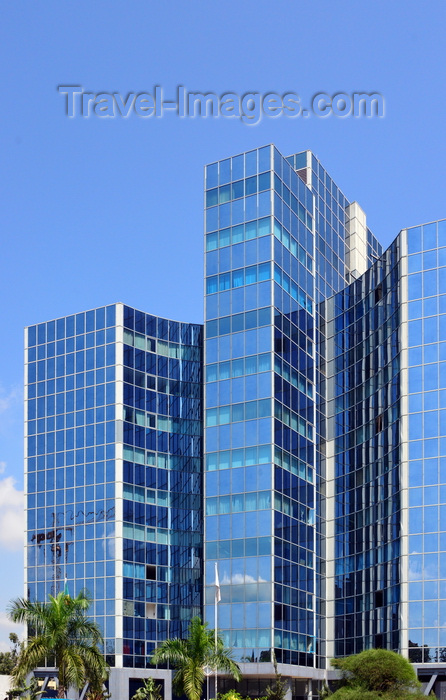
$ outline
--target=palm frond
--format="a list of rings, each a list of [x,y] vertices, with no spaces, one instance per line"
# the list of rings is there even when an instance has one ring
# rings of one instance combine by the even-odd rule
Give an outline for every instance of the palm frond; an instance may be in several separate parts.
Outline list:
[[[103,643],[102,635],[97,624],[85,616],[92,599],[82,590],[74,599],[63,591],[55,596],[49,596],[48,603],[32,602],[22,598],[12,601],[7,612],[11,620],[28,624],[30,634],[27,645],[20,654],[17,665],[13,672],[15,679],[20,680],[39,665],[46,665],[52,656],[59,673],[60,694],[70,685],[80,689],[88,679],[94,682],[105,680],[108,673],[108,667],[98,647]]]
[[[205,676],[204,671],[205,666],[217,667],[233,676],[236,680],[240,680],[241,676],[240,669],[232,657],[230,650],[226,649],[221,639],[217,637],[217,651],[215,651],[215,644],[214,631],[209,629],[207,623],[202,623],[200,617],[195,617],[190,621],[187,639],[172,639],[164,641],[154,652],[151,660],[152,664],[169,663],[176,671],[173,680],[173,687],[176,694],[180,695],[186,694],[189,700],[200,700],[203,685]]]
[[[154,650],[151,660],[152,664],[168,663],[169,662],[173,665],[181,664],[188,659],[188,650],[186,641],[179,639],[169,639],[164,641],[161,645]]]

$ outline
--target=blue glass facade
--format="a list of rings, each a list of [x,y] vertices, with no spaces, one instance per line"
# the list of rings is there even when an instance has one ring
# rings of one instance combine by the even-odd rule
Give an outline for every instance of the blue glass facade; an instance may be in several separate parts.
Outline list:
[[[385,253],[367,226],[366,216],[358,203],[349,201],[310,150],[285,157],[272,145],[207,165],[205,175],[205,326],[159,319],[118,303],[26,329],[27,588],[29,597],[41,600],[63,588],[65,576],[73,593],[87,587],[94,599],[94,614],[104,631],[107,659],[117,669],[148,669],[152,648],[167,637],[184,636],[191,616],[199,614],[215,625],[215,565],[222,593],[217,608],[218,629],[244,670],[243,692],[262,695],[272,671],[272,651],[296,698],[306,695],[303,679],[325,679],[329,659],[377,646],[401,651],[422,668],[446,662],[446,377],[446,222],[438,222],[402,231]]]
[[[117,565],[116,558],[116,313],[114,305],[29,327],[26,332],[26,435],[27,553],[26,583],[28,596],[33,600],[44,600],[63,589],[65,575],[68,579],[71,593],[76,594],[85,586],[94,598],[94,614],[104,633],[106,658],[113,663],[116,650],[115,606]]]
[[[119,304],[29,327],[26,332],[27,376],[26,395],[27,531],[27,586],[29,598],[41,600],[63,589],[65,576],[72,595],[86,587],[94,601],[93,614],[103,630],[108,662],[117,667],[145,668],[155,645],[169,636],[183,636],[188,620],[202,609],[202,326],[160,319]]]
[[[402,231],[385,253],[360,278],[321,305],[321,340],[326,358],[325,430],[321,432],[322,467],[328,476],[326,518],[331,530],[326,540],[327,600],[334,624],[327,627],[327,647],[334,656],[346,655],[376,646],[403,652],[418,668],[420,678],[436,680],[436,693],[441,693],[446,655],[446,460],[446,221],[439,221]]]
[[[408,628],[404,630],[403,644],[408,650],[409,658],[416,663],[441,663],[446,661],[446,246],[446,221],[440,221],[407,230],[404,234],[407,239],[407,278],[406,317],[408,329],[407,338],[407,431],[409,440],[407,450],[408,470],[406,510],[406,524],[409,544],[406,548],[405,572],[408,582],[406,619]]]
[[[269,146],[210,165],[206,169],[206,231],[205,452],[206,619],[214,625],[214,568],[217,561],[223,598],[218,608],[218,626],[241,662],[269,662],[272,648],[278,661],[292,666],[325,668],[325,583],[320,579],[325,565],[321,561],[321,545],[325,533],[324,478],[321,466],[319,435],[323,420],[325,383],[321,381],[318,329],[318,301],[345,287],[350,274],[346,249],[358,246],[358,234],[348,227],[350,204],[310,151],[285,158],[273,147]],[[381,247],[365,227],[359,243],[364,249],[363,262],[366,266]]]
[[[333,480],[329,517],[332,534],[326,557],[334,560],[334,565],[327,583],[327,594],[334,599],[333,626],[327,630],[329,648],[335,656],[354,654],[368,648],[399,649],[401,626],[400,596],[401,478],[401,327],[400,245],[398,239],[382,257],[361,278],[321,305],[321,329],[326,345],[326,419],[327,427],[324,436],[324,460],[327,479]]]

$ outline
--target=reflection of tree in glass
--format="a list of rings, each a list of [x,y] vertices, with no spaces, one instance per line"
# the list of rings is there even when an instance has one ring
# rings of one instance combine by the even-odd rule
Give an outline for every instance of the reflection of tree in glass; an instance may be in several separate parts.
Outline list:
[[[426,645],[420,645],[409,640],[408,644],[409,648],[409,660],[413,663],[419,663],[428,662],[432,661],[430,648]]]

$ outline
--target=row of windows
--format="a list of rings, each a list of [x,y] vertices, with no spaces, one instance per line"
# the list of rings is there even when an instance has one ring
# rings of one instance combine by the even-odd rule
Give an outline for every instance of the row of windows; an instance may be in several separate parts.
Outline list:
[[[302,222],[307,227],[305,242],[301,236],[301,243],[310,254],[313,254],[313,247],[314,241],[313,232],[313,217],[308,213],[300,202],[292,195],[291,207],[274,191],[273,198],[273,211],[274,215],[281,224],[294,235],[296,236],[299,229],[298,222]]]
[[[439,343],[434,343],[427,345],[417,346],[409,349],[408,360],[409,358],[409,366],[413,366],[423,364],[428,364],[439,361],[446,361],[446,342]]]
[[[185,471],[197,473],[201,471],[201,459],[197,457],[159,453],[128,446],[124,446],[123,451],[125,481],[138,484],[143,483],[144,473],[143,465],[156,466],[160,469],[167,470]]]
[[[437,554],[438,553],[417,555],[410,555],[409,560],[409,574],[411,582],[420,581],[424,581],[424,587],[426,588],[427,582],[439,583],[444,596],[444,584],[437,579],[446,579],[446,553]],[[418,599],[421,595],[421,583],[419,583],[419,587],[416,591],[415,583],[411,583],[411,599]]]
[[[313,398],[313,383],[307,380],[304,376],[285,361],[276,356],[274,357],[274,371],[293,387],[300,391],[310,398]],[[311,345],[310,341],[307,342]]]
[[[125,483],[123,487],[123,498],[137,502],[168,507],[173,506],[173,507],[197,510],[201,509],[201,495],[199,494],[164,491],[146,488]]]
[[[222,317],[214,320],[210,320],[206,322],[206,338],[209,338],[252,329],[271,324],[271,308],[267,307],[259,309]]]
[[[444,242],[446,231],[446,219],[433,223],[408,229],[407,232],[407,242],[409,254],[417,253],[436,248]]]
[[[435,249],[422,253],[409,255],[408,260],[408,273],[420,272],[434,268],[446,266],[446,248],[435,248]],[[444,244],[444,241],[440,241],[441,244]],[[411,282],[411,278],[409,278],[409,283]]]
[[[287,559],[294,563],[297,563],[301,566],[307,567],[312,569],[314,566],[314,559],[315,559],[313,551],[298,546],[279,539],[275,537],[274,548],[274,552],[276,557]],[[290,602],[290,601],[284,600],[284,602]]]
[[[33,530],[37,527],[40,530],[45,527],[54,527],[61,528],[65,526],[70,532],[74,525],[81,526],[95,523],[98,524],[106,523],[106,536],[114,536],[115,532],[112,526],[115,516],[115,512],[114,501],[110,499],[106,501],[99,501],[81,502],[68,505],[64,503],[62,497],[62,501],[56,505],[57,514],[53,513],[55,509],[54,504],[50,506],[38,505],[37,510],[33,509],[28,511],[28,528]],[[82,530],[79,530],[79,536],[82,536]],[[37,502],[38,501],[41,494],[38,494]],[[56,516],[57,522],[53,522]],[[43,495],[47,496],[47,492]]]
[[[274,508],[275,510],[311,526],[315,524],[315,510],[304,505],[296,502],[287,496],[281,494],[275,493],[274,500]]]
[[[159,489],[163,491],[168,491],[190,493],[199,493],[201,490],[201,475],[192,462],[200,462],[199,458],[193,458],[177,457],[174,464],[174,455],[164,455],[169,458],[171,463],[167,469],[164,463],[163,455],[158,454],[158,464],[164,465],[159,469],[150,466],[136,465],[124,460],[123,467],[123,482],[137,486],[144,486],[149,489]]]
[[[266,172],[260,175],[255,175],[245,179],[232,182],[232,184],[221,185],[220,187],[211,189],[206,191],[206,207],[210,207],[221,204],[266,190],[270,189],[271,185],[271,172]]]
[[[299,434],[311,440],[313,439],[313,426],[311,425],[303,418],[295,412],[277,401],[275,401],[274,412],[274,417]]]
[[[163,356],[183,360],[200,361],[201,357],[201,347],[192,345],[184,345],[177,343],[169,342],[148,337],[142,334],[133,332],[124,328],[123,337],[123,342],[127,345]]]
[[[206,412],[206,426],[208,427],[232,423],[234,422],[252,420],[258,418],[271,416],[271,399],[262,399],[257,401],[251,401],[244,403],[222,406],[215,408],[209,408]]]
[[[80,468],[85,468],[90,471],[93,467],[92,462],[101,462],[106,459],[113,460],[115,455],[114,445],[98,445],[93,448],[79,450],[66,452],[65,455],[61,453],[41,455],[37,457],[28,457],[27,461],[28,471],[42,470],[42,469],[55,467],[70,467],[75,464]],[[107,476],[106,481],[113,481],[114,477],[114,462],[107,462]]]
[[[225,229],[232,226],[236,226],[245,222],[271,216],[271,191],[267,190],[257,194],[216,206],[207,209],[205,214],[206,228],[206,233],[210,233],[220,229]]]
[[[274,235],[295,258],[311,272],[313,268],[313,261],[311,257],[292,235],[288,232],[286,228],[279,223],[275,218],[274,220]]]
[[[45,578],[54,578],[54,568],[65,563],[69,564],[89,562],[95,562],[103,560],[108,560],[113,561],[115,557],[115,543],[114,538],[103,539],[71,542],[67,542],[63,548],[58,544],[50,544],[33,546],[27,545],[27,560],[29,566],[37,566],[42,567],[42,573],[46,568],[46,574]],[[112,581],[114,586],[114,579],[108,579]]]
[[[115,576],[115,566],[113,561],[104,561],[70,564],[65,565],[63,574],[66,578],[70,594],[73,595],[75,586],[77,587],[79,580],[85,579],[104,578],[104,576],[111,577]],[[91,609],[93,614],[102,615],[114,615],[115,611],[114,600],[110,599],[108,600],[95,600],[92,604]],[[61,577],[58,582],[56,578],[56,585],[58,584],[59,590],[63,590],[64,586],[64,579]],[[45,580],[34,572],[33,578],[27,579],[32,581],[41,580]],[[55,571],[58,578],[62,573],[59,567]],[[32,568],[31,566],[28,571]]]
[[[271,467],[269,463],[266,465],[261,465],[237,467],[222,469],[206,473],[206,495],[210,496],[253,491],[258,491],[272,488],[271,477]]]
[[[262,491],[260,492],[255,492],[235,494],[231,496],[210,497],[206,499],[206,515],[212,515],[230,513],[236,513],[245,511],[268,510],[271,506],[271,491]]]
[[[274,451],[274,463],[278,466],[299,477],[306,480],[312,484],[314,480],[314,471],[312,467],[304,461],[286,451],[279,448],[280,447],[275,446]]]
[[[313,177],[313,187],[317,188],[318,183],[320,184],[319,193],[323,198],[328,198],[329,194],[337,201],[343,209],[348,205],[348,201],[341,191],[317,158],[311,153],[311,165]],[[296,154],[295,159],[296,168],[303,162],[303,158],[306,157],[306,152]]]
[[[426,506],[422,507],[414,507],[410,509],[409,518],[409,533],[412,534],[426,532],[431,532],[446,531],[446,505],[438,505]],[[438,578],[438,576],[429,576],[429,578]],[[445,567],[446,565],[446,554],[445,556]],[[444,577],[446,577],[446,567],[445,569],[445,573]]]
[[[28,475],[28,484],[29,496],[28,507],[31,508],[35,507],[35,500],[34,491],[39,495],[43,493],[47,496],[50,496],[50,492],[56,490],[56,494],[52,493],[53,504],[55,495],[57,504],[69,503],[69,504],[88,501],[103,501],[105,498],[110,499],[114,497],[114,483],[90,485],[84,488],[83,474],[76,474],[76,489],[73,485],[64,487],[64,483],[68,483],[72,480],[64,479],[63,469],[51,469],[44,472],[36,472],[37,480],[35,481],[31,474]],[[49,498],[46,498],[47,504],[49,506]],[[37,505],[44,507],[45,503]]]
[[[446,340],[446,314],[441,314],[443,315],[425,318],[421,320],[413,320],[408,322],[409,332],[409,347],[413,347],[418,346],[423,339],[429,340],[429,343],[436,343]]]
[[[259,538],[251,537],[244,539],[222,540],[218,542],[206,542],[206,558],[211,559],[215,559],[239,557],[247,557],[263,555],[270,555],[272,552],[271,537],[263,537]],[[268,586],[268,595],[271,596],[271,589],[270,584],[259,584]],[[232,586],[231,589],[234,593],[234,589],[238,586]],[[240,596],[240,592],[234,594]],[[241,600],[245,600],[244,596]],[[262,598],[255,598],[256,600]]]
[[[408,280],[408,300],[410,301],[432,296],[446,293],[446,277],[443,270],[439,268],[409,275]],[[444,251],[444,260],[442,257],[442,261],[446,266],[446,247],[438,252]]]
[[[49,432],[58,431],[86,425],[90,426],[115,419],[115,409],[114,405],[104,406],[94,409],[80,410],[76,412],[71,412],[67,414],[59,414],[54,417],[54,404],[48,401],[48,416],[35,420],[36,414],[45,416],[45,406],[36,406],[35,400],[28,401],[28,414],[29,418],[27,426],[27,435]],[[93,459],[88,461],[94,461]]]
[[[423,582],[419,581],[409,581],[409,595],[408,597],[410,601],[420,601],[428,599],[446,599],[446,579],[442,580],[427,580]]]
[[[176,545],[180,544],[186,547],[186,552],[192,552],[191,547],[198,548],[202,547],[202,535],[201,530],[191,530],[178,532],[170,528],[153,527],[125,522],[123,528],[125,559],[134,559],[167,565],[169,558],[169,545]],[[157,570],[156,579],[166,581],[171,580],[172,568],[165,566],[152,566],[147,568],[144,576],[139,568],[141,574],[135,578],[146,578],[154,580],[153,569]],[[175,571],[176,579],[184,577],[183,583],[187,583],[189,579],[189,573],[181,569]],[[155,545],[157,551],[153,550]]]
[[[446,551],[446,533],[430,533],[427,535],[411,535],[409,539],[409,554],[421,554],[429,552],[433,552]]]
[[[256,446],[232,450],[224,450],[214,453],[208,452],[206,455],[206,471],[212,471],[219,469],[226,469],[252,465],[271,463],[271,449],[270,445],[259,445]]]
[[[271,335],[271,330],[269,326],[265,326],[243,332],[239,332],[231,335],[229,334],[212,339],[206,340],[206,351],[207,363],[211,364],[218,361],[223,361],[239,357],[270,352],[272,348]]]
[[[50,395],[45,398],[29,399],[27,408],[29,421],[28,426],[28,433],[68,429],[76,426],[87,425],[115,419],[114,394],[114,383],[97,385],[86,390],[81,389],[76,391]],[[37,428],[35,423],[37,417]]]
[[[265,517],[265,511],[245,511],[245,512],[207,516],[206,521],[206,541],[255,537],[271,536],[271,521],[269,517]]]
[[[409,443],[409,457],[411,461],[415,461],[419,464],[418,460],[424,459],[425,463],[441,455],[446,455],[446,438],[426,438],[422,440],[414,440]],[[429,476],[425,475],[425,480],[430,479],[433,472],[431,471]],[[418,465],[415,471],[418,471],[419,467]],[[426,483],[432,483],[431,481],[425,482]],[[413,482],[414,486],[417,482]]]
[[[189,361],[163,357],[158,355],[124,345],[124,351],[123,364],[127,367],[153,375],[157,375],[175,380],[180,380],[180,378],[185,382],[199,383],[201,380],[201,363],[196,361]]]
[[[292,632],[280,631],[274,630],[274,646],[287,650],[304,652],[315,653],[316,649],[316,640],[315,636],[309,636],[299,635]]]
[[[240,224],[213,232],[206,235],[206,252],[212,251],[221,248],[268,235],[271,233],[271,217],[266,217]]]
[[[89,333],[73,337],[50,342],[36,346],[29,347],[27,351],[28,357],[28,362],[40,360],[87,349],[91,349],[106,344],[115,343],[115,327]]]
[[[276,175],[280,177],[284,184],[293,192],[298,194],[299,200],[306,203],[308,209],[311,210],[311,204],[313,200],[313,196],[311,190],[306,185],[302,179],[290,165],[290,158],[284,158],[276,148],[274,148],[274,170]],[[304,167],[304,165],[300,164],[295,168],[298,169]],[[302,154],[302,159],[306,157],[305,154]]]
[[[124,327],[128,329],[147,336],[185,345],[195,345],[200,346],[202,341],[202,325],[183,323],[153,316],[126,306],[124,308]]]
[[[282,270],[276,265],[274,267],[274,280],[286,293],[290,295],[293,300],[297,301],[302,308],[307,310],[311,314],[313,311],[313,303],[310,297]]]
[[[408,302],[408,316],[409,320],[428,317],[446,313],[446,295],[438,295],[419,300]]]
[[[269,603],[265,602],[256,602],[238,603],[234,602],[229,605],[222,601],[219,606],[219,627],[225,630],[231,628],[234,630],[240,630],[240,633],[244,638],[246,630],[253,629],[266,628],[270,622],[271,612],[271,607]],[[242,644],[245,646],[245,639]]]
[[[72,544],[74,540],[78,541],[83,540],[98,540],[104,538],[106,534],[109,536],[114,534],[113,524],[109,523],[99,522],[94,524],[63,526],[65,527],[55,527],[54,518],[49,517],[51,509],[47,509],[45,516],[47,521],[46,526],[38,530],[32,529],[28,530],[27,540],[29,545],[56,544],[68,542]],[[97,564],[97,569],[98,575],[104,575],[104,564]],[[107,566],[107,575],[113,575],[114,571],[113,567]],[[41,521],[42,510],[39,510],[37,519]],[[36,514],[34,511],[30,520],[35,521]],[[67,577],[74,577],[74,569],[72,574],[67,573]],[[54,508],[52,514],[54,517]]]
[[[336,576],[342,576],[357,571],[368,569],[372,566],[379,564],[386,564],[396,561],[400,554],[399,541],[395,541],[375,547],[376,543],[369,543],[372,547],[372,549],[356,555],[351,555],[347,557],[341,557],[336,560],[335,569]],[[336,526],[340,523],[338,520]]]
[[[192,420],[184,418],[172,418],[165,416],[152,414],[137,410],[124,407],[124,421],[138,426],[142,428],[151,428],[163,432],[167,432],[174,433],[178,435],[183,435],[202,436],[202,425],[200,420]],[[131,429],[127,424],[123,429],[131,435]]]
[[[207,365],[206,370],[206,381],[211,382],[244,376],[264,372],[271,370],[271,357],[270,353],[264,353],[259,355],[253,355],[243,358],[217,363]]]
[[[294,213],[298,215],[299,219],[303,222],[307,222],[307,226],[311,230],[312,226],[308,224],[308,216],[313,214],[313,198],[308,191],[306,198],[306,205],[299,202],[297,197],[291,191],[281,180],[275,173],[274,175],[274,191]]]
[[[208,277],[206,281],[206,294],[212,294],[221,291],[227,290],[271,279],[271,263],[267,262],[245,268],[241,268],[232,272],[228,272]]]
[[[409,415],[409,436],[411,440],[420,439],[424,437],[429,438],[442,435],[446,435],[446,409],[436,411],[427,411],[424,413],[413,413]]]
[[[49,380],[80,372],[92,370],[115,364],[115,345],[111,344],[106,346],[101,346],[84,351],[79,351],[65,355],[61,355],[56,358],[50,358],[46,360],[40,360],[36,362],[30,362],[27,367],[27,378],[28,383],[33,383],[39,381]]]
[[[34,326],[28,327],[28,346],[59,340],[73,336],[91,332],[115,325],[115,305],[92,310],[85,313],[80,313],[75,316],[70,316]]]
[[[280,242],[277,238],[274,238],[274,262],[279,267],[302,289],[311,296],[313,296],[314,284],[314,278],[311,272],[300,263]]]
[[[446,388],[446,362],[439,362],[426,365],[415,366],[409,369],[409,393],[418,393],[420,390],[428,392]]]
[[[70,451],[86,447],[92,447],[97,444],[115,443],[115,424],[112,420],[111,422],[76,428],[47,433],[36,436],[29,436],[27,440],[27,455],[31,457],[48,453]]]
[[[27,398],[32,399],[38,397],[39,401],[52,394],[57,393],[62,393],[66,391],[70,391],[76,388],[81,388],[90,387],[96,384],[102,384],[114,381],[115,375],[115,368],[112,366],[93,371],[93,370],[83,373],[74,374],[31,384],[27,385]]]
[[[271,146],[267,146],[262,148],[254,150],[211,164],[206,166],[206,188],[212,188],[220,184],[224,184],[228,183],[232,180],[238,180],[271,169]]]

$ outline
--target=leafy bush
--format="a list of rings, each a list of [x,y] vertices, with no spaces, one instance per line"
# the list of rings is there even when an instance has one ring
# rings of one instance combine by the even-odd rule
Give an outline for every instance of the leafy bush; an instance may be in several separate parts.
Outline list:
[[[415,671],[407,659],[396,653],[382,649],[372,649],[345,658],[332,660],[332,666],[340,670],[342,674],[341,685],[334,693],[330,695],[330,700],[375,700],[395,698],[401,700],[421,698],[420,684]]]

